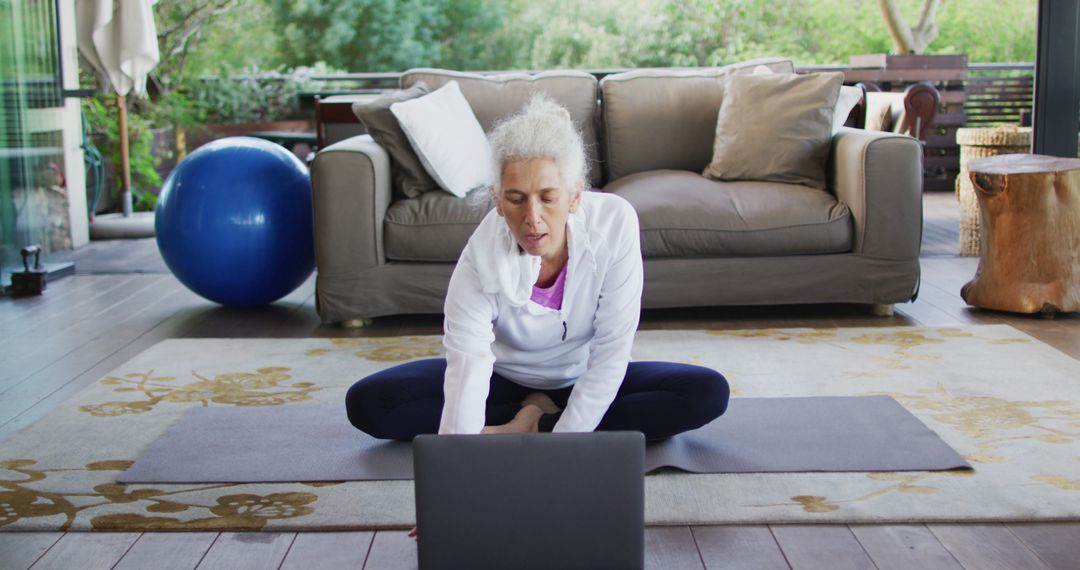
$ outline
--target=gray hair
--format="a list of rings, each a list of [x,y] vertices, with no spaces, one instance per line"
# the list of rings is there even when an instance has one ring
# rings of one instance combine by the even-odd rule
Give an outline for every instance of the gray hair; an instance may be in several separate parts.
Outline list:
[[[580,131],[575,127],[567,110],[544,94],[538,93],[516,114],[504,119],[498,123],[489,135],[495,172],[494,181],[494,196],[501,194],[501,176],[503,169],[508,162],[539,158],[548,158],[554,161],[571,195],[584,188],[588,171],[583,140]]]

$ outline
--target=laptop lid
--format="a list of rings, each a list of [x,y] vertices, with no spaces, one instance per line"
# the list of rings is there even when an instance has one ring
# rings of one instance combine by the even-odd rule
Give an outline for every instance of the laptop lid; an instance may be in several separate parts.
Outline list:
[[[639,432],[617,432],[467,435],[421,435],[413,440],[418,552],[420,569],[463,568],[569,569],[580,568],[642,568],[644,559],[644,436]]]

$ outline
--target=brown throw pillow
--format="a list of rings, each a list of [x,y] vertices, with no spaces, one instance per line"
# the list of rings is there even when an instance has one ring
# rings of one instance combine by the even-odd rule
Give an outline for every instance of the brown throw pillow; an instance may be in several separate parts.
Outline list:
[[[899,121],[903,116],[905,94],[901,92],[867,92],[867,114],[865,130],[870,130],[892,132],[903,132],[895,130],[903,125],[907,120]]]
[[[437,184],[426,171],[414,151],[396,118],[389,109],[392,104],[417,98],[430,92],[429,88],[424,82],[419,82],[406,89],[386,94],[370,102],[360,102],[352,104],[352,110],[376,142],[387,151],[392,161],[393,187],[399,193],[409,198],[414,198],[425,192],[440,189]]]
[[[885,104],[872,105],[868,104],[865,128],[865,130],[878,131],[891,131],[892,127],[892,110],[890,105],[886,102]]]
[[[707,177],[720,180],[757,180],[799,184],[825,189],[825,172],[832,136],[832,118],[844,77],[841,72],[801,75],[779,74],[760,75],[732,74],[726,77],[723,98],[718,114],[712,162],[702,173]]]

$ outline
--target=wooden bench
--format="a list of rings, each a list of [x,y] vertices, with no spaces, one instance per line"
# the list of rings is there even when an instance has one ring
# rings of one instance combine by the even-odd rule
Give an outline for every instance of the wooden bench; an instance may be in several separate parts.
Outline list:
[[[374,93],[368,92],[324,97],[315,95],[315,100],[316,149],[322,149],[329,145],[353,136],[366,134],[366,130],[363,125],[352,111],[352,104],[356,102],[370,101],[382,96],[381,92]]]

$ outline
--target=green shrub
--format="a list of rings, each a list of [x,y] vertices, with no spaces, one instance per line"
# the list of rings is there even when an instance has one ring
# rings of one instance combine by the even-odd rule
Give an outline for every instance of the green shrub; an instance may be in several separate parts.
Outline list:
[[[128,121],[129,155],[133,208],[137,211],[152,211],[157,199],[155,193],[161,188],[162,180],[155,168],[161,161],[152,151],[153,135],[151,131],[153,127],[146,118],[137,113],[129,112],[127,116]],[[122,192],[123,176],[120,148],[119,117],[115,94],[108,94],[82,99],[82,108],[92,134],[100,135],[96,140],[104,142],[99,149],[106,160],[106,164],[113,169],[114,187],[104,189],[118,196]]]
[[[303,91],[309,91],[321,87],[311,76],[334,72],[324,65],[313,67],[300,67],[283,71],[276,70],[266,71],[253,66],[230,72],[218,77],[206,77],[191,81],[186,88],[187,96],[206,122],[222,124],[251,123],[310,118],[299,107],[299,94]]]

